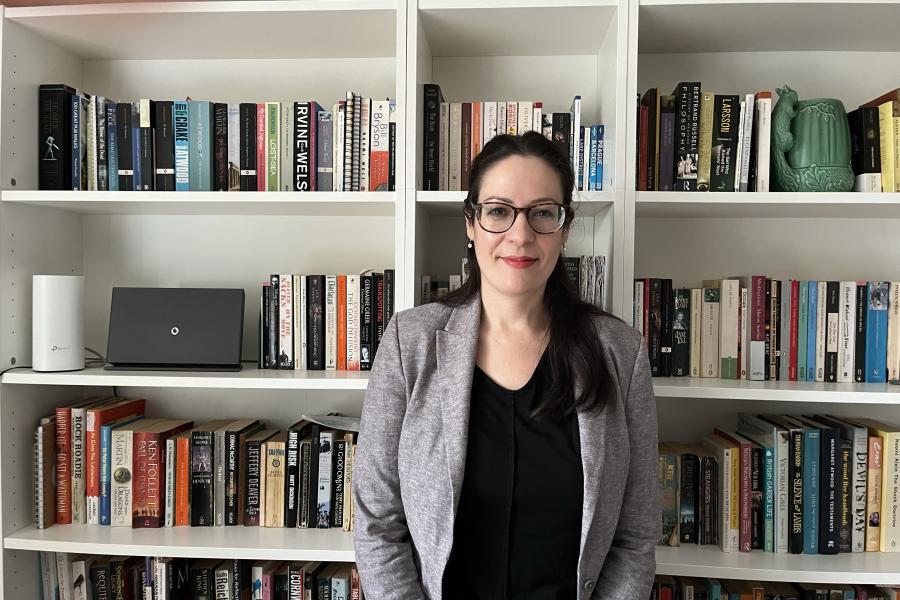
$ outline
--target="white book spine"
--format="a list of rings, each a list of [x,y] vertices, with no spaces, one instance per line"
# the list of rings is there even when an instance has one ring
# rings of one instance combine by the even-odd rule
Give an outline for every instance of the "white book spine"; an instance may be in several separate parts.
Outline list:
[[[306,369],[305,364],[304,355],[302,351],[302,336],[300,312],[302,312],[301,293],[301,275],[294,274],[292,277],[293,303],[294,307],[293,316],[293,335],[294,361],[294,369],[299,370]]]
[[[643,307],[644,283],[641,279],[634,282],[633,323],[635,328],[643,335]]]
[[[789,540],[789,518],[788,501],[790,488],[789,475],[789,442],[790,434],[787,430],[779,429],[777,433],[776,448],[775,506],[776,513],[775,546],[776,553],[787,553]]]
[[[73,600],[73,588],[72,567],[71,554],[57,551],[56,558],[57,575],[59,594],[59,600]]]
[[[498,118],[497,103],[495,102],[485,102],[485,111],[483,144],[486,144],[497,135]]]
[[[900,378],[900,343],[900,281],[890,281],[890,296],[888,320],[887,359],[887,376],[889,380]]]
[[[336,370],[337,366],[337,277],[329,275],[325,279],[325,370]]]
[[[233,103],[227,106],[228,131],[227,138],[228,174],[228,186],[229,191],[240,191],[240,105]],[[289,173],[291,169],[284,169]]]
[[[839,330],[838,368],[837,381],[841,383],[854,383],[854,375],[856,312],[856,281],[841,281],[840,285]]]
[[[52,552],[40,551],[40,558],[43,600],[58,600],[58,583],[56,553]]]
[[[333,108],[332,131],[333,148],[332,157],[332,170],[333,174],[332,183],[332,191],[342,191],[343,173],[343,137],[344,113],[339,103],[334,103]]]
[[[224,526],[225,490],[225,462],[226,450],[225,429],[219,429],[213,432],[214,454],[214,494],[213,498],[214,514],[214,522],[215,526]]]
[[[507,129],[507,117],[506,102],[498,101],[497,104],[497,129],[495,135],[506,134],[508,133]]]
[[[514,101],[506,101],[506,133],[510,135],[518,135],[518,103]]]
[[[541,133],[542,119],[542,102],[535,102],[533,107],[532,130],[538,133]]]
[[[760,192],[769,192],[770,156],[771,117],[772,101],[771,97],[761,97],[756,100],[757,128],[757,141],[756,154],[757,158],[755,191]]]
[[[865,552],[868,470],[868,430],[863,427],[853,427],[853,453],[852,457],[853,471],[851,479],[851,485],[853,492],[851,507],[852,511],[852,531],[851,536],[852,552]]]
[[[294,297],[293,290],[293,274],[279,274],[279,281],[279,348],[281,353],[278,358],[279,368],[290,369],[294,368],[293,339],[294,306],[293,301]]]
[[[570,110],[572,114],[571,123],[573,134],[570,139],[573,140],[571,151],[571,157],[573,165],[573,169],[577,176],[581,169],[581,154],[579,144],[579,140],[581,121],[581,96],[575,96],[572,103]],[[577,187],[577,178],[576,180],[576,189]]]
[[[882,465],[882,519],[880,529],[881,552],[900,552],[900,499],[900,446],[900,436],[891,434],[884,438]]]
[[[740,358],[739,365],[740,371],[738,379],[747,380],[749,372],[750,342],[750,329],[748,316],[749,312],[749,291],[745,286],[740,289],[740,331],[739,352]]]
[[[826,313],[827,281],[818,281],[817,285],[816,327],[815,382],[824,382],[825,346],[826,348]]]
[[[753,94],[747,94],[744,104],[746,109],[743,114],[742,145],[743,149],[741,154],[740,173],[740,192],[748,191],[752,137],[754,117],[754,98]]]
[[[88,112],[88,158],[87,173],[89,190],[98,190],[98,171],[97,142],[97,106],[96,97],[91,97]],[[73,517],[73,524],[75,522]]]
[[[517,131],[521,134],[532,130],[533,108],[533,102],[519,102],[517,110]]]
[[[166,440],[166,461],[165,484],[165,502],[164,527],[174,527],[175,495],[176,453],[176,441],[174,437],[171,437]]]
[[[293,136],[294,128],[293,123],[294,107],[293,102],[283,102],[281,109],[280,163],[280,189],[283,191],[293,191],[293,153],[294,143]],[[229,140],[229,153],[231,149]]]
[[[346,317],[347,327],[347,371],[359,371],[360,367],[360,348],[359,327],[360,311],[359,278],[357,275],[347,275],[347,294],[346,307],[347,313]]]
[[[72,573],[73,595],[74,600],[91,600],[90,574],[88,571],[88,565],[85,559],[72,561]]]
[[[159,558],[154,561],[155,573],[155,582],[161,582],[154,587],[154,592],[155,600],[168,600],[169,596],[169,573],[170,563],[167,559]]]
[[[342,528],[345,531],[350,531],[350,517],[352,505],[352,484],[353,454],[352,450],[353,444],[352,435],[345,436],[346,443],[345,452],[344,477],[343,494],[344,492],[343,507],[344,505]]]
[[[702,335],[703,324],[702,322],[703,292],[702,288],[693,288],[691,291],[691,314],[690,347],[690,377],[701,377],[702,362],[701,361]]]
[[[450,105],[446,102],[440,103],[439,124],[439,189],[443,191],[449,190],[449,150]]]
[[[882,192],[882,180],[881,173],[863,173],[855,176],[853,192],[878,193]]]
[[[111,434],[111,526],[132,527],[132,447],[133,439],[132,430],[126,429],[114,429]]]
[[[321,431],[320,436],[319,469],[317,493],[317,520],[316,527],[321,528],[328,528],[330,519],[331,507],[332,485],[332,451],[334,439],[334,434],[330,431]]]
[[[740,191],[741,170],[743,150],[743,140],[744,118],[746,111],[745,100],[740,100],[740,116],[738,122],[738,135],[736,139],[735,157],[735,168],[734,187],[733,191],[737,192]]]
[[[361,106],[360,125],[360,176],[359,191],[369,191],[370,160],[371,120],[371,98],[362,98]]]
[[[704,296],[702,307],[703,312],[702,316],[701,355],[702,377],[709,378],[719,378],[719,363],[720,359],[719,347],[720,308],[718,294],[719,290],[714,288],[704,288],[703,292]]]
[[[449,191],[461,191],[461,170],[462,118],[462,104],[457,102],[451,102],[450,106],[449,129],[448,174]]]
[[[300,364],[302,370],[308,370],[308,328],[307,317],[308,313],[307,308],[307,276],[303,275],[299,275],[300,291],[300,310],[299,321],[300,325],[299,329],[300,345]]]
[[[263,567],[262,563],[253,563],[251,570],[251,600],[262,600],[262,585]]]
[[[72,524],[86,524],[86,493],[85,470],[85,408],[80,408],[72,408],[71,413],[72,446],[71,477],[71,497]]]

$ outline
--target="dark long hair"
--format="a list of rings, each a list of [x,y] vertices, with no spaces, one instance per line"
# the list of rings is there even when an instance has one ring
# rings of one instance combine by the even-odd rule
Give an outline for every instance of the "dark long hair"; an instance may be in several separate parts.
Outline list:
[[[560,256],[547,282],[544,294],[544,304],[550,315],[550,339],[547,351],[552,377],[552,387],[533,415],[557,419],[576,410],[589,410],[601,407],[607,395],[614,387],[604,358],[605,352],[596,333],[592,318],[604,315],[618,318],[594,305],[580,300],[579,293],[566,271],[562,256]],[[558,150],[555,144],[536,132],[528,132],[521,136],[501,134],[491,139],[473,161],[469,175],[470,190],[464,202],[463,211],[465,218],[476,228],[474,203],[478,201],[483,177],[490,167],[511,156],[535,157],[543,160],[558,174],[566,210],[565,231],[571,227],[575,215],[572,204],[575,175],[568,157]],[[481,290],[481,274],[474,248],[469,248],[467,252],[469,268],[469,277],[464,285],[438,300],[448,306],[460,306],[472,301]],[[577,373],[582,383],[581,393],[576,399],[574,384]]]

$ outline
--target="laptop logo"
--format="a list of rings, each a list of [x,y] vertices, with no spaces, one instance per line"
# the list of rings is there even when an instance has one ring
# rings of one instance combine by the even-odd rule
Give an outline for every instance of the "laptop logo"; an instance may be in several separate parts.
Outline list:
[[[170,331],[171,335],[176,336],[178,335],[180,331],[178,327],[176,326],[174,327],[172,327]]]

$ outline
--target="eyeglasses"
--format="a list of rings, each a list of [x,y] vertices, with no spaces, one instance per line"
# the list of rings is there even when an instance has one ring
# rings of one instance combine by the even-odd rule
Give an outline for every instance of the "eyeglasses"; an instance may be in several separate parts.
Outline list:
[[[524,208],[515,207],[505,203],[497,202],[473,203],[478,224],[486,231],[492,233],[504,233],[511,228],[520,212],[525,213],[528,224],[537,234],[551,234],[562,228],[566,219],[566,208],[563,204],[553,203],[539,204]]]

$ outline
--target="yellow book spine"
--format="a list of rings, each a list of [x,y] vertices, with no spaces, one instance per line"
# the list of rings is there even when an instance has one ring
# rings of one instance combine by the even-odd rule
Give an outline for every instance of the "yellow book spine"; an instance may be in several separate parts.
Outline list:
[[[699,137],[699,158],[697,188],[698,191],[709,191],[711,163],[712,127],[714,115],[715,94],[712,92],[703,92],[701,98],[701,103]]]
[[[895,121],[893,117],[893,101],[888,101],[878,106],[879,118],[882,188],[884,192],[892,192],[897,191],[896,184],[896,146]]]

